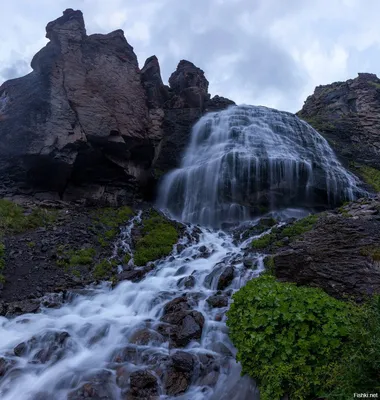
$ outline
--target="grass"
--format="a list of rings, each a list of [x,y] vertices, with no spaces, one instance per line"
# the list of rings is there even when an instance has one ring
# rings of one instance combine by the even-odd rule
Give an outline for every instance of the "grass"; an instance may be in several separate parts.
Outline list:
[[[374,188],[376,192],[380,192],[380,171],[377,169],[372,167],[361,165],[363,166],[359,166],[359,170],[365,182]]]
[[[179,234],[176,228],[162,216],[155,212],[148,218],[143,221],[142,236],[135,244],[134,264],[138,266],[144,266],[147,262],[156,260],[169,254],[172,250],[173,246],[178,240]]]
[[[11,234],[24,232],[28,230],[43,226],[48,226],[56,221],[58,212],[55,210],[49,210],[41,208],[34,208],[29,214],[25,214],[25,210],[20,206],[8,200],[0,199],[0,234],[13,233]]]
[[[251,245],[255,249],[264,249],[272,245],[279,247],[283,246],[283,239],[287,238],[291,241],[303,234],[309,231],[313,228],[319,217],[315,214],[312,214],[289,225],[282,229],[278,228],[273,229],[272,232],[260,237],[260,238],[253,240]]]

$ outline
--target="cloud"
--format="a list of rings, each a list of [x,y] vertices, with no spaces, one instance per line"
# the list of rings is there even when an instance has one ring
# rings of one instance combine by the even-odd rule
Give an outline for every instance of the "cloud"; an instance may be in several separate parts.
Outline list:
[[[238,103],[261,104],[295,112],[302,107],[303,102],[316,85],[352,78],[359,72],[377,72],[380,64],[380,26],[377,21],[380,10],[380,3],[376,0],[367,0],[364,8],[361,0],[320,0],[316,2],[297,0],[280,1],[276,0],[145,0],[141,3],[130,0],[79,0],[75,2],[64,0],[51,1],[45,0],[20,0],[2,4],[1,22],[0,79],[8,79],[24,74],[32,57],[46,42],[44,29],[47,23],[61,15],[65,8],[75,7],[83,10],[88,33],[103,33],[122,28],[128,41],[134,48],[141,66],[146,58],[154,54],[159,58],[164,81],[167,81],[180,59],[188,59],[204,70],[210,83],[210,92],[232,98]]]

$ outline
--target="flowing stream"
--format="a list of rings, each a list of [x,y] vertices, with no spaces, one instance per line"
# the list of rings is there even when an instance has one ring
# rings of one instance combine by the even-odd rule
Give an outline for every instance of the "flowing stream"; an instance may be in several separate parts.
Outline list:
[[[113,288],[108,283],[68,293],[62,306],[56,309],[44,308],[41,312],[10,318],[0,317],[0,400],[78,400],[82,399],[111,400],[153,399],[214,400],[258,400],[258,393],[252,380],[240,376],[240,367],[234,360],[235,350],[227,335],[225,312],[234,291],[263,270],[263,256],[246,250],[254,236],[245,240],[232,231],[228,232],[219,229],[224,223],[239,222],[254,218],[256,207],[265,207],[280,220],[306,215],[301,207],[323,203],[327,206],[346,198],[353,198],[359,191],[356,179],[341,166],[325,140],[308,125],[289,114],[263,108],[243,106],[204,116],[194,128],[191,141],[181,167],[167,176],[162,184],[159,205],[180,220],[192,223],[201,223],[202,227],[189,224],[170,256],[155,262],[155,267],[139,282],[123,281]],[[115,248],[131,253],[131,228],[141,218],[139,213],[122,231]],[[171,328],[174,319],[178,326]]]

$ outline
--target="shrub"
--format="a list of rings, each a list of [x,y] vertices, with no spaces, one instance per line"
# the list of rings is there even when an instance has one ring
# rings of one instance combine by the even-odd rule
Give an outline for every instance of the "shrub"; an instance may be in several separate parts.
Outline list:
[[[94,278],[100,280],[106,278],[110,273],[113,269],[113,268],[117,266],[117,262],[114,260],[109,260],[105,259],[101,261],[95,266],[93,273]]]
[[[273,233],[268,233],[252,241],[252,247],[255,249],[263,249],[267,247],[276,239],[276,235]]]
[[[376,191],[376,192],[380,192],[380,172],[379,170],[372,167],[362,165],[364,166],[359,166],[359,170],[365,181],[367,183],[373,187]]]
[[[345,343],[347,343],[350,330],[353,306],[333,298],[316,288],[298,287],[294,284],[277,282],[271,275],[262,275],[261,277],[251,280],[233,296],[233,302],[227,314],[230,336],[238,351],[237,360],[241,362],[243,372],[256,379],[259,385],[262,400],[277,400],[287,393],[294,399],[302,399],[323,394],[333,383],[337,367],[337,361],[341,357]]]
[[[173,246],[178,240],[179,235],[176,228],[168,221],[163,217],[157,213],[154,213],[151,217],[143,221],[142,237],[136,241],[135,248],[134,261],[135,265],[140,266],[145,265],[147,262],[156,260],[169,254],[172,250]]]

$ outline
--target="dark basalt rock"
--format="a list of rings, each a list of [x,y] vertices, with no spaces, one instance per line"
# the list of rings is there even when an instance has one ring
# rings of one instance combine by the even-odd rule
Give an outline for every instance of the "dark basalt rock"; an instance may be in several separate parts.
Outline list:
[[[206,300],[210,307],[214,308],[218,308],[227,307],[228,305],[228,297],[224,295],[213,295],[215,296],[211,296]]]
[[[358,77],[344,82],[338,82],[327,85],[316,87],[314,94],[308,97],[301,111],[296,114],[309,123],[326,137],[331,146],[349,168],[352,160],[360,164],[365,164],[380,169],[380,142],[379,138],[380,128],[380,80],[375,74],[359,73]]]
[[[33,71],[26,76],[5,82],[0,88],[0,196],[20,194],[42,198],[71,200],[83,199],[91,204],[96,203],[116,205],[152,197],[157,176],[153,179],[150,169],[165,171],[178,165],[180,153],[187,143],[192,125],[204,112],[209,101],[208,82],[201,70],[188,61],[182,60],[170,78],[170,88],[162,83],[158,59],[154,56],[148,58],[141,72],[132,46],[125,39],[122,29],[106,34],[87,35],[81,11],[66,9],[61,17],[49,23],[46,28],[46,37],[51,41],[33,57],[31,64]],[[229,102],[219,97],[210,103],[211,108],[224,108]]]

